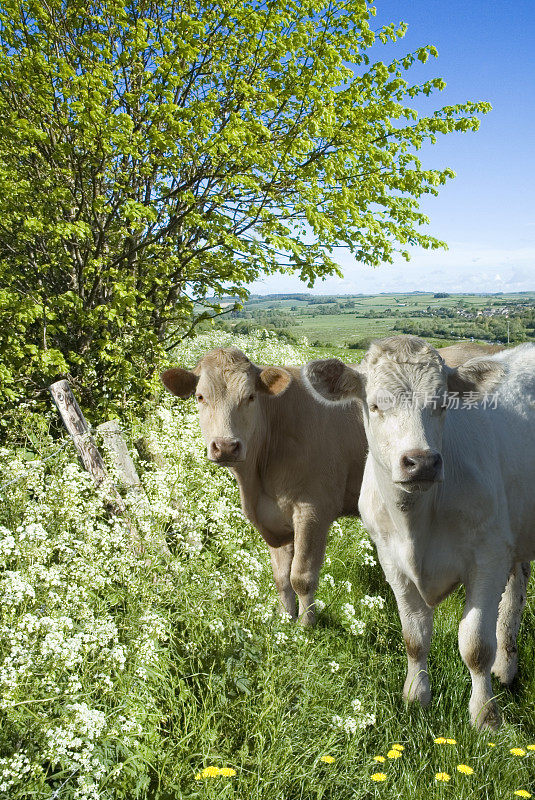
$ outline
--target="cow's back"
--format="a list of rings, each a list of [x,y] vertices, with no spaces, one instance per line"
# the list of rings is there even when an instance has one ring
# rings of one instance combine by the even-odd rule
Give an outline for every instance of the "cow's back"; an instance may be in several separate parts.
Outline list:
[[[522,549],[521,557],[523,561],[535,558],[535,357],[535,345],[527,344],[513,349],[495,357],[504,363],[507,371],[504,381],[496,390],[497,407],[493,414],[495,435],[507,497],[512,526],[519,538],[518,546]]]
[[[500,345],[481,344],[472,342],[460,342],[441,348],[438,351],[441,356],[450,367],[457,367],[469,360],[476,357],[491,355],[503,351],[503,347]]]
[[[453,508],[465,507],[475,514],[491,513],[508,528],[517,549],[515,559],[523,561],[535,558],[535,431],[535,345],[525,345],[496,354],[491,357],[503,363],[505,370],[504,378],[492,394],[479,401],[478,408],[470,409],[466,408],[448,412],[444,437],[444,459],[447,471],[441,503]],[[462,500],[466,491],[469,495]]]

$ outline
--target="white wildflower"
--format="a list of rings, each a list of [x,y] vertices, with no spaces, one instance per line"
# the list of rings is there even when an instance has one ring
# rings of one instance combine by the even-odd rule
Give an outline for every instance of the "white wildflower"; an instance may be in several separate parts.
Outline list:
[[[371,609],[382,609],[385,604],[385,599],[379,595],[373,596],[365,595],[361,600],[361,605]]]
[[[219,634],[223,633],[224,629],[224,622],[220,619],[212,619],[208,624],[209,629],[214,633]]]

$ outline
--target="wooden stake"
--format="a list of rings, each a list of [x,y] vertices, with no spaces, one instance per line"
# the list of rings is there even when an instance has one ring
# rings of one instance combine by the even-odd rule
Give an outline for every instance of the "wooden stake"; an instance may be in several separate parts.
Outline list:
[[[73,394],[69,384],[66,380],[60,380],[50,386],[49,390],[64,424],[73,441],[85,468],[92,477],[97,486],[104,485],[113,512],[126,518],[138,551],[143,551],[138,533],[129,518],[124,501],[107,472],[104,462],[90,431],[89,426]]]
[[[131,457],[126,444],[120,424],[119,419],[114,419],[97,426],[97,430],[101,437],[117,474],[121,486],[128,490],[142,491],[141,482],[134,463]]]
[[[67,380],[60,380],[50,386],[49,390],[63,422],[75,445],[77,451],[85,468],[91,475],[97,485],[110,480],[102,457],[90,432],[89,426],[81,411]]]
[[[134,463],[131,457],[118,418],[97,426],[98,433],[102,436],[103,442],[114,468],[121,486],[127,490],[127,497],[135,502],[136,513],[150,514],[150,504],[141,482]],[[160,535],[157,541],[157,545],[161,554],[166,557],[171,555],[164,536]]]

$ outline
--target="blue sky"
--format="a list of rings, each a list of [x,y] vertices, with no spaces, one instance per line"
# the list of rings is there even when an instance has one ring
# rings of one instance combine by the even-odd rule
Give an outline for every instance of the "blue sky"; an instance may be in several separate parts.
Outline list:
[[[377,25],[404,20],[410,25],[403,41],[370,50],[373,59],[385,61],[425,44],[435,44],[440,56],[408,72],[409,79],[419,81],[436,75],[445,79],[447,88],[430,99],[429,109],[466,100],[489,100],[494,110],[483,118],[477,133],[455,134],[440,138],[436,146],[423,151],[424,166],[453,168],[458,176],[441,189],[439,198],[424,198],[421,206],[431,221],[428,232],[449,243],[448,252],[413,249],[411,263],[400,261],[374,269],[357,264],[349,252],[337,250],[336,256],[345,276],[316,282],[314,293],[367,293],[416,290],[479,291],[535,291],[535,0],[518,0],[514,3],[495,0],[377,0]],[[296,277],[272,276],[250,286],[254,293],[309,291]]]

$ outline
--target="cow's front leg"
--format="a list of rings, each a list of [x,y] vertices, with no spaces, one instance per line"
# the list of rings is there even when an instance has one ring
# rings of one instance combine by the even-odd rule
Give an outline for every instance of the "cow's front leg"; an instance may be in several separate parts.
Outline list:
[[[469,707],[472,724],[478,728],[498,728],[500,724],[500,715],[492,693],[491,676],[491,668],[495,660],[497,645],[496,633],[499,604],[508,576],[503,564],[507,563],[505,556],[501,564],[495,562],[491,565],[479,566],[471,577],[465,584],[466,590],[465,608],[459,628],[459,649],[462,657],[471,674],[472,688]]]
[[[516,675],[518,664],[517,637],[527,596],[527,585],[529,580],[531,567],[529,562],[517,562],[513,567],[499,605],[497,628],[497,653],[491,671],[496,675],[502,684],[510,685]]]
[[[279,603],[281,611],[288,613],[294,621],[297,617],[296,608],[296,595],[291,583],[290,577],[292,562],[294,554],[294,544],[292,542],[277,548],[270,547],[270,552],[272,568],[275,581],[279,594]]]
[[[309,626],[313,625],[315,621],[315,610],[314,601],[319,579],[319,574],[324,560],[328,530],[330,522],[318,517],[314,508],[307,505],[296,507],[293,515],[294,531],[294,556],[292,561],[290,579],[299,601],[299,621],[302,625]]]
[[[388,581],[394,592],[398,608],[407,655],[407,675],[404,683],[403,694],[404,699],[409,702],[419,701],[422,706],[428,705],[431,699],[431,692],[429,678],[427,670],[427,660],[429,652],[433,627],[433,609],[426,604],[415,585],[408,578],[393,567],[383,563],[383,568]]]

